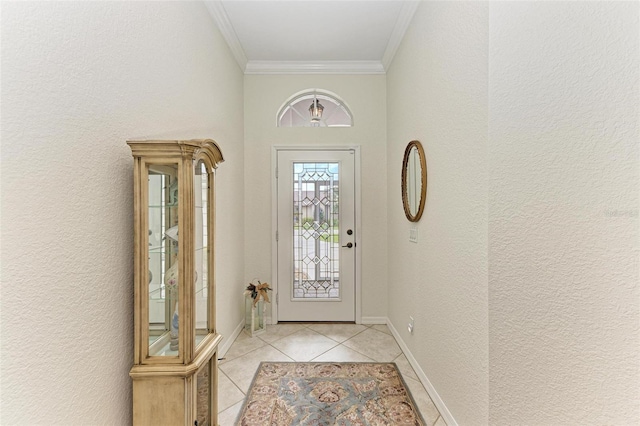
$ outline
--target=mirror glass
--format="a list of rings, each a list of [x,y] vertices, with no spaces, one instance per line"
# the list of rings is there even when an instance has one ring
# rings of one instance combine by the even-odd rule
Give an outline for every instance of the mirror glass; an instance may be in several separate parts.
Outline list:
[[[214,358],[212,358],[198,371],[196,380],[197,392],[197,398],[195,398],[196,412],[196,420],[195,425],[211,425],[211,410],[212,408],[209,403],[212,400],[210,396],[213,390],[213,376],[212,371],[214,362]]]
[[[178,273],[178,164],[168,164],[166,165],[148,165],[148,246],[147,250],[148,268],[147,278],[148,282],[148,312],[149,356],[177,356],[179,348]]]
[[[209,287],[208,283],[209,273],[209,231],[208,227],[209,215],[209,179],[210,175],[204,162],[200,161],[195,168],[194,183],[195,209],[195,273],[194,277],[195,285],[196,342],[196,347],[201,343],[203,339],[209,332]]]
[[[426,161],[424,151],[420,142],[414,139],[407,146],[404,156],[402,170],[402,192],[403,206],[407,219],[412,222],[417,222],[423,213],[426,195],[426,186],[427,182],[426,167]]]
[[[421,188],[421,168],[419,155],[417,147],[413,146],[409,153],[407,176],[407,194],[410,213],[415,216],[418,210],[420,200]]]

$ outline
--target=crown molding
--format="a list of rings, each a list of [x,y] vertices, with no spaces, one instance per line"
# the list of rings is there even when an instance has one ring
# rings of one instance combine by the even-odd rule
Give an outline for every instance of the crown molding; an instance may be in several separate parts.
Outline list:
[[[226,42],[234,58],[245,74],[385,74],[390,66],[411,21],[419,5],[420,0],[404,2],[381,61],[264,61],[256,60],[248,61],[246,55],[221,1],[217,0],[205,0],[205,5]]]
[[[399,47],[414,15],[419,5],[420,1],[412,1],[404,3],[397,20],[388,43],[381,62],[385,71],[388,70]]]
[[[380,61],[252,61],[247,62],[245,70],[245,74],[385,74],[385,69]]]
[[[207,8],[215,23],[229,47],[236,61],[242,70],[245,70],[247,63],[247,58],[241,44],[224,8],[224,7],[220,1],[204,1]]]

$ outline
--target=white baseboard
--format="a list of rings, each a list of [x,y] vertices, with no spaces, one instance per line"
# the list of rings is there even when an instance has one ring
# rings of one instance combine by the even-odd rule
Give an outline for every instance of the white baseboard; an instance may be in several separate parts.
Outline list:
[[[387,324],[387,317],[365,317],[364,315],[361,319],[361,324],[375,325],[378,324]]]
[[[409,350],[407,345],[402,339],[396,329],[388,318],[386,318],[386,323],[404,354],[431,398],[433,402],[448,426],[459,426],[441,398],[414,357]]]
[[[244,317],[243,319],[234,330],[230,336],[224,338],[222,344],[219,349],[218,354],[218,358],[222,358],[230,348],[233,343],[241,332],[243,331],[244,325]]]

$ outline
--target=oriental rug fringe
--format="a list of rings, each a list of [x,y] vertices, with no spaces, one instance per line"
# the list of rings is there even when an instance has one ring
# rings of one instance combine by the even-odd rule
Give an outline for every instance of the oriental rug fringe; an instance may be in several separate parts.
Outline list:
[[[419,412],[399,372],[395,363],[330,363],[262,362],[257,371],[235,425],[244,426],[296,426],[300,425],[377,426],[421,426],[426,425]]]

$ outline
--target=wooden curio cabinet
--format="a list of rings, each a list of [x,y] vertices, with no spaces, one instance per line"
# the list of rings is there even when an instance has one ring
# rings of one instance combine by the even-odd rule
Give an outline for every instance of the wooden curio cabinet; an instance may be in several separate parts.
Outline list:
[[[215,426],[217,422],[217,347],[222,338],[215,329],[214,241],[215,195],[214,185],[216,167],[224,160],[219,148],[213,140],[151,140],[147,141],[128,141],[134,158],[134,354],[134,364],[130,371],[133,382],[133,425],[158,425]]]

